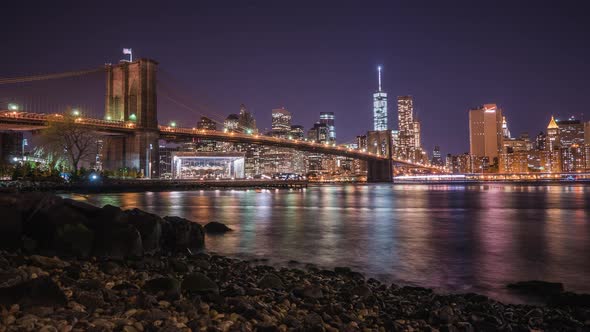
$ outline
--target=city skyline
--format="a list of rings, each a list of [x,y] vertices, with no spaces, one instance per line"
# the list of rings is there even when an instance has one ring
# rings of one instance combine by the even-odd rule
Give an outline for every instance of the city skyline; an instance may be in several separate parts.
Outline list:
[[[488,5],[434,5],[427,8],[402,7],[409,15],[400,15],[401,8],[385,3],[379,12],[358,5],[344,4],[335,8],[327,4],[280,9],[269,5],[254,8],[246,5],[228,9],[206,4],[166,9],[168,16],[147,25],[154,12],[148,5],[137,9],[122,4],[118,16],[109,17],[109,25],[91,24],[104,21],[106,14],[87,17],[84,10],[72,7],[42,5],[30,9],[12,2],[3,38],[12,41],[11,49],[19,51],[2,53],[1,77],[70,70],[122,59],[121,48],[133,47],[135,57],[148,56],[162,63],[162,74],[176,77],[199,105],[224,114],[234,113],[237,105],[244,102],[259,121],[258,128],[271,128],[270,117],[266,116],[272,109],[283,105],[294,114],[293,122],[309,126],[321,111],[334,111],[338,121],[338,141],[351,142],[357,134],[372,128],[372,94],[375,89],[374,68],[381,63],[387,70],[383,85],[390,98],[412,94],[416,99],[415,111],[421,120],[423,147],[430,152],[436,143],[443,152],[459,153],[468,151],[468,122],[465,115],[471,107],[493,102],[502,107],[510,120],[512,134],[529,132],[532,136],[551,114],[564,118],[574,115],[579,116],[589,91],[584,81],[590,69],[584,60],[588,52],[581,48],[586,23],[573,5],[562,4],[551,8],[499,2]],[[193,114],[172,111],[160,113],[159,122],[197,123]],[[503,22],[493,27],[474,23],[484,12],[488,20]],[[51,17],[66,17],[76,29],[56,24]],[[310,23],[300,28],[296,22],[308,13]],[[396,119],[390,106],[389,127],[397,128]],[[353,29],[344,23],[353,18],[360,28]],[[101,95],[86,98],[104,103]],[[102,12],[104,7],[95,3],[95,12]],[[30,26],[21,26],[18,21],[32,22]],[[249,23],[247,30],[237,29]],[[431,19],[434,12],[442,14]],[[553,98],[554,94],[568,98]]]

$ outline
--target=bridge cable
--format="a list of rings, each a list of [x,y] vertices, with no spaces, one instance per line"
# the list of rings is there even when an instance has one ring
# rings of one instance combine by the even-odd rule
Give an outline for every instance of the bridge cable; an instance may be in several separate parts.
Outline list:
[[[59,73],[40,75],[26,76],[22,77],[4,78],[0,78],[0,85],[22,83],[45,80],[58,79],[72,77],[80,76],[103,71],[106,71],[106,67],[103,66],[98,68],[86,70],[65,72]]]

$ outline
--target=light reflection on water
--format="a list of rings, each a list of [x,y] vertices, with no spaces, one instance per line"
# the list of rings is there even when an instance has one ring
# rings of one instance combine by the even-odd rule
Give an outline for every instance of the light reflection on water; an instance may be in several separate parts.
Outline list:
[[[279,263],[295,260],[305,263],[314,263],[323,267],[348,266],[382,280],[431,287],[444,291],[471,291],[483,293],[505,301],[519,301],[504,292],[504,285],[511,281],[537,279],[564,282],[569,290],[590,292],[587,276],[590,272],[590,187],[571,185],[536,186],[491,184],[473,185],[375,185],[320,186],[299,190],[232,190],[93,194],[86,196],[89,202],[98,205],[112,204],[126,208],[139,208],[161,215],[175,215],[203,223],[217,221],[227,224],[236,231],[225,235],[207,238],[206,249],[222,254],[244,257],[265,257]]]

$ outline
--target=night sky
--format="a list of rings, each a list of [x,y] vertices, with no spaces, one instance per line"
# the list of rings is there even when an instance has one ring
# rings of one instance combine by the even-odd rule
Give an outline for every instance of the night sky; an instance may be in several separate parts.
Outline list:
[[[261,2],[241,1],[143,2],[102,1],[100,5],[90,5],[83,1],[13,1],[3,5],[0,62],[0,77],[5,77],[91,68],[120,60],[122,47],[133,48],[135,57],[148,57],[159,61],[162,83],[196,111],[225,115],[238,112],[242,102],[254,113],[260,128],[270,128],[271,109],[283,106],[293,113],[293,123],[309,127],[318,120],[320,111],[335,111],[338,142],[349,142],[357,135],[372,129],[372,94],[377,87],[377,64],[384,67],[383,87],[390,97],[389,117],[391,127],[397,127],[396,95],[414,95],[416,113],[422,122],[424,147],[429,151],[438,143],[444,152],[460,153],[468,150],[468,108],[485,103],[497,103],[506,113],[513,136],[527,130],[532,136],[546,127],[551,114],[561,117],[586,113],[586,120],[590,120],[590,112],[586,111],[589,96],[590,52],[587,35],[590,25],[582,1],[459,1],[353,1],[275,1]],[[173,119],[183,126],[194,126],[200,114],[175,107],[163,95],[158,118],[162,124]],[[99,103],[104,99],[104,88],[102,82],[86,99]],[[6,87],[0,87],[0,98],[10,98]]]

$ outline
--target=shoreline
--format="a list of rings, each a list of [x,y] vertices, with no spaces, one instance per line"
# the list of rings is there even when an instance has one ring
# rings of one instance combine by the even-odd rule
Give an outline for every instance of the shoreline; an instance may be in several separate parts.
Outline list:
[[[135,209],[125,211],[113,206],[99,207],[42,193],[0,195],[0,207],[3,217],[0,223],[0,255],[0,331],[198,331],[202,330],[277,331],[394,331],[433,330],[467,331],[480,330],[563,330],[590,329],[590,296],[563,292],[563,285],[547,283],[524,283],[519,290],[546,297],[549,305],[505,304],[478,294],[440,294],[428,288],[383,283],[346,267],[338,267],[328,270],[309,264],[302,268],[271,266],[258,259],[247,261],[205,252],[205,236],[231,231],[221,224],[204,226],[178,217],[161,217]]]
[[[555,305],[544,306],[500,303],[480,294],[439,294],[427,288],[382,283],[345,267],[323,270],[313,266],[303,269],[263,265],[261,260],[247,261],[207,253],[147,255],[141,258],[126,258],[122,259],[96,258],[82,259],[9,253],[0,251],[0,285],[0,331],[54,331],[49,325],[58,330],[85,331],[196,331],[206,329],[258,331],[355,331],[360,330],[377,331],[448,330],[463,331],[513,329],[571,330],[590,328],[590,308]],[[13,277],[7,281],[16,284],[7,289],[6,274]]]

